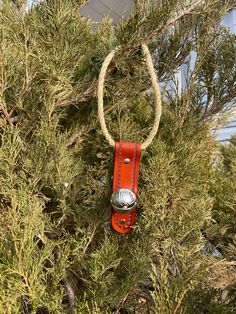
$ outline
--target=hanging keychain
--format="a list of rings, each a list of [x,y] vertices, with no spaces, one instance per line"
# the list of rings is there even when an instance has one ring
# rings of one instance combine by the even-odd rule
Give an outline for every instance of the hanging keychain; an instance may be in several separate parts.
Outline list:
[[[111,203],[112,207],[111,218],[111,222],[114,229],[121,234],[129,233],[135,223],[137,202],[138,184],[139,170],[141,151],[146,149],[149,146],[156,134],[158,129],[160,120],[162,107],[161,106],[161,96],[151,56],[148,47],[144,44],[142,44],[142,49],[146,62],[149,74],[150,75],[155,97],[155,117],[153,126],[146,140],[142,144],[130,142],[115,142],[110,135],[107,129],[104,116],[103,103],[103,90],[105,77],[107,69],[115,53],[119,48],[112,50],[103,62],[98,81],[98,116],[102,131],[105,137],[111,146],[115,148],[113,183],[113,192],[111,196]]]

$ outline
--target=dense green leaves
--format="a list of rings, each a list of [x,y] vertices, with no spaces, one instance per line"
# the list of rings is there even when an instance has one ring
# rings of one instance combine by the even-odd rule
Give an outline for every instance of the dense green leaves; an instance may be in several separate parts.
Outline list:
[[[235,313],[235,239],[235,140],[220,151],[210,131],[218,115],[231,107],[235,97],[235,37],[219,25],[222,17],[228,8],[223,1],[206,1],[195,8],[186,1],[163,1],[158,5],[148,1],[137,1],[136,7],[129,19],[116,26],[107,18],[95,29],[91,22],[78,14],[83,1],[61,0],[47,0],[26,10],[26,1],[0,1],[0,217],[0,313],[28,313],[116,313]],[[142,154],[137,221],[131,234],[125,237],[115,233],[110,226],[110,198],[112,181],[113,151],[106,142],[98,125],[96,93],[98,73],[103,60],[109,51],[118,45],[122,46],[111,63],[107,74],[104,100],[107,126],[116,141],[143,141],[148,133],[153,120],[153,94],[139,45],[146,37],[162,87],[163,111],[158,135],[149,148]],[[179,67],[184,61],[189,69],[185,89],[181,91],[174,80]],[[190,68],[188,54],[194,50],[197,56],[195,67]],[[218,255],[211,254],[217,248]]]

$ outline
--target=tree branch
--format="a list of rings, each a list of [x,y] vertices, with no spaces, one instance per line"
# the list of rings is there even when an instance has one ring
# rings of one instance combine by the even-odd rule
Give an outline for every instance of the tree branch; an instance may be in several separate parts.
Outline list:
[[[183,18],[187,15],[192,14],[192,11],[198,7],[199,5],[204,3],[206,1],[202,0],[198,0],[192,4],[188,9],[181,10],[176,16],[169,19],[165,25],[160,27],[153,31],[148,34],[141,39],[137,41],[138,42],[131,47],[134,48],[135,48],[139,46],[143,42],[149,41],[151,38],[159,34],[165,29],[172,25]]]
[[[197,0],[187,9],[181,10],[176,16],[169,19],[165,25],[160,27],[149,33],[148,34],[131,45],[125,46],[121,48],[118,52],[120,54],[124,54],[124,52],[132,50],[139,47],[141,43],[149,41],[152,38],[157,35],[161,33],[167,28],[171,25],[182,19],[186,16],[193,13],[193,10],[197,8],[199,5],[204,3],[204,0]],[[55,108],[67,107],[71,105],[75,105],[76,103],[83,102],[87,101],[92,92],[96,90],[97,83],[97,79],[83,93],[77,97],[69,100],[64,100],[56,104]],[[111,70],[112,71],[111,67],[107,72],[108,76]]]
[[[74,306],[75,302],[75,293],[69,280],[67,277],[63,277],[61,281],[65,288],[65,290],[67,294],[69,306],[70,310],[72,310]]]

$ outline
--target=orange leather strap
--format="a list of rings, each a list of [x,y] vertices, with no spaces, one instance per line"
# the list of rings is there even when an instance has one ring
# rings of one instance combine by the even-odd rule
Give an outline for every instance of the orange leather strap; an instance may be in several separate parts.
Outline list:
[[[137,143],[119,142],[115,145],[114,175],[113,178],[113,192],[117,190],[122,188],[131,190],[137,197],[138,187],[139,168],[140,162],[141,148],[141,144]],[[135,222],[136,212],[136,208],[134,208],[131,213],[126,213],[124,214],[116,212],[113,208],[112,211],[111,220],[113,228],[118,232],[124,234],[130,232]]]

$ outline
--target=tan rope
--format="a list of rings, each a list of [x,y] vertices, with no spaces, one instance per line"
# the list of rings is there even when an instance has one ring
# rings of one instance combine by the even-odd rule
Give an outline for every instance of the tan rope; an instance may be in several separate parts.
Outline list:
[[[144,150],[150,145],[158,130],[162,109],[161,100],[161,96],[159,86],[157,82],[157,76],[156,76],[151,56],[148,47],[144,44],[142,44],[143,53],[146,59],[146,62],[149,74],[150,75],[153,88],[155,97],[155,117],[153,126],[146,140],[141,145],[141,149]],[[112,138],[107,129],[104,116],[103,100],[103,96],[104,82],[107,69],[111,61],[119,47],[110,52],[103,62],[101,70],[99,75],[98,86],[98,116],[102,131],[109,144],[113,147],[115,146],[115,142]]]

